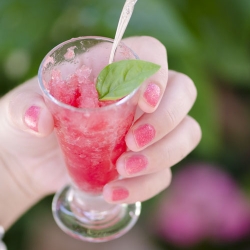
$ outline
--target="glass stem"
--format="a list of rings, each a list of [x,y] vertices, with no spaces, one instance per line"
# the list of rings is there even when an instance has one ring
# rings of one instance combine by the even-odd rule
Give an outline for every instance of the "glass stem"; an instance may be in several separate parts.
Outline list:
[[[108,203],[104,200],[102,195],[95,195],[83,193],[83,192],[75,188],[72,188],[68,195],[68,197],[72,211],[79,220],[85,223],[92,222],[90,223],[109,220],[116,216],[119,211],[119,206],[115,204],[110,204]]]

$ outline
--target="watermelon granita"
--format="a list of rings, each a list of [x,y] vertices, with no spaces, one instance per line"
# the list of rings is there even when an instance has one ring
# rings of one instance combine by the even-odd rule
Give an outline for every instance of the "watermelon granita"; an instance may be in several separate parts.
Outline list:
[[[46,87],[49,92],[57,101],[55,102],[47,102],[53,114],[57,136],[64,155],[67,168],[73,182],[80,190],[88,193],[101,194],[104,185],[113,180],[119,177],[115,165],[116,161],[121,154],[126,151],[125,136],[130,127],[133,122],[136,104],[132,99],[116,101],[99,101],[97,91],[95,85],[95,76],[89,67],[83,65],[63,79],[60,68],[52,70],[50,79],[47,82]]]

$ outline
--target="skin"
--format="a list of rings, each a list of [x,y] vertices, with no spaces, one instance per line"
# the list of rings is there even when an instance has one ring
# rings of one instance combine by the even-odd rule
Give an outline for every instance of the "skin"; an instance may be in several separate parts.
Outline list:
[[[167,187],[171,180],[171,172],[170,167],[180,161],[197,146],[201,138],[201,130],[199,125],[194,119],[187,115],[194,103],[197,95],[195,85],[189,77],[180,73],[168,70],[166,49],[156,38],[145,37],[133,37],[125,39],[124,43],[137,53],[140,59],[150,61],[161,65],[161,70],[145,82],[140,89],[141,93],[138,103],[138,118],[126,136],[126,141],[129,151],[123,154],[117,161],[117,167],[119,174],[124,178],[107,184],[104,188],[103,197],[110,203],[130,203],[147,200],[156,195]],[[68,180],[64,162],[53,131],[54,126],[52,117],[45,104],[35,77],[16,88],[0,99],[0,190],[5,190],[0,192],[0,204],[5,204],[0,211],[0,223],[6,230],[26,210],[43,197],[56,191],[66,184]],[[139,125],[150,124],[154,127],[156,132],[153,140],[143,147],[139,147],[135,140],[133,132]],[[132,175],[127,172],[125,166],[125,160],[131,155],[144,155],[148,161],[147,167],[140,172]],[[24,121],[24,115],[28,108],[34,105],[41,108],[36,132],[29,128]],[[149,105],[143,95],[148,84],[152,82],[160,87],[160,98],[156,106]],[[129,194],[124,200],[112,201],[113,190],[118,187],[125,188]]]

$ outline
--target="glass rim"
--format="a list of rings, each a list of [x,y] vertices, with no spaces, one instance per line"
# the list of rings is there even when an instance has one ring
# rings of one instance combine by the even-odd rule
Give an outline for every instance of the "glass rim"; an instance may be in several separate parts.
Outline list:
[[[49,51],[43,59],[39,67],[38,74],[38,80],[39,86],[41,90],[45,95],[48,99],[49,99],[54,103],[61,107],[72,111],[81,112],[97,112],[101,109],[102,111],[111,109],[124,103],[131,99],[138,90],[140,86],[134,90],[129,94],[116,102],[108,105],[106,106],[95,108],[82,108],[72,106],[64,103],[60,101],[50,94],[50,93],[45,86],[43,82],[42,76],[43,66],[47,58],[54,52],[58,49],[62,47],[62,46],[71,42],[82,40],[95,40],[106,41],[112,43],[114,42],[114,39],[100,36],[81,36],[76,38],[72,38],[63,42],[59,44]],[[135,58],[134,59],[138,60],[139,58],[135,52],[129,47],[121,41],[122,42],[118,43],[127,48],[128,48]]]

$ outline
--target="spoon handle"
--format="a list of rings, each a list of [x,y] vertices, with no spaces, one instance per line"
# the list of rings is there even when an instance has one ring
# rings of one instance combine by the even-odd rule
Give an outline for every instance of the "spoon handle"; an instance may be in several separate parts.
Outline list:
[[[124,34],[128,24],[133,12],[134,7],[137,1],[138,0],[126,0],[122,11],[120,17],[117,28],[115,37],[114,42],[112,46],[111,52],[109,60],[109,64],[113,62],[114,56],[116,49],[122,38]]]

